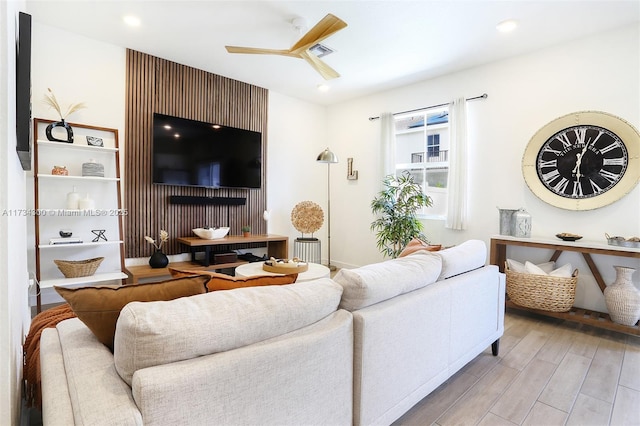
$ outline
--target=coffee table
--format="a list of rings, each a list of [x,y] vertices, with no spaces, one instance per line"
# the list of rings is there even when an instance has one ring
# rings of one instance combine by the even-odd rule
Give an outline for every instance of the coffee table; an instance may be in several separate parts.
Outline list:
[[[284,275],[282,274],[274,273],[263,270],[262,266],[264,262],[252,262],[235,267],[235,275],[238,277],[248,277],[262,275]],[[315,263],[308,263],[308,270],[299,274],[296,282],[309,281],[314,280],[319,278],[330,277],[330,272],[329,268],[323,265]]]

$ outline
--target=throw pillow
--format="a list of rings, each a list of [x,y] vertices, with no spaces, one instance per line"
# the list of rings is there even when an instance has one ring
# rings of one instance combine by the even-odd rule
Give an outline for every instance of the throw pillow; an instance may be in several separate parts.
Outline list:
[[[151,301],[163,301],[176,299],[182,297],[206,293],[205,285],[209,278],[201,275],[165,281],[158,283],[151,283],[114,287],[93,287],[69,288],[54,286],[55,290],[67,301],[78,318],[92,331],[99,341],[113,351],[113,345],[116,323],[123,307],[128,303],[134,301],[146,302]]]
[[[421,250],[434,251],[438,251],[441,249],[441,245],[432,245],[428,244],[423,241],[416,238],[416,239],[411,240],[399,255],[398,257],[404,257]]]
[[[572,276],[572,264],[568,263],[558,268],[548,272],[530,262],[526,261],[525,264],[525,273],[539,275],[547,275],[551,276],[558,277],[568,278]]]
[[[235,277],[224,274],[203,270],[182,270],[169,267],[169,271],[172,277],[185,277],[197,275],[206,275],[209,279],[206,286],[208,292],[220,290],[228,290],[237,288],[261,286],[274,285],[283,285],[295,283],[297,279],[298,274],[280,275],[270,275],[247,277]]]
[[[507,259],[506,261],[508,267],[510,271],[521,273],[525,273],[525,266],[523,263],[516,261],[512,259]],[[555,267],[555,262],[551,261],[543,263],[537,264],[536,266],[541,269],[546,273],[550,273]]]

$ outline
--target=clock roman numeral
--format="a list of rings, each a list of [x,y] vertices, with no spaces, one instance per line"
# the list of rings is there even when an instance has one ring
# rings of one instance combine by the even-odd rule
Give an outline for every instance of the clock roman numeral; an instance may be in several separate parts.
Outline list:
[[[600,149],[600,152],[604,154],[618,147],[620,147],[620,145],[618,141],[615,141],[605,147]]]
[[[555,180],[556,178],[560,176],[559,171],[556,169],[555,169],[551,171],[551,172],[543,174],[542,179],[549,185],[551,181]]]
[[[555,168],[557,167],[557,159],[554,159],[550,160],[543,160],[539,162],[539,167],[542,168],[546,168],[550,167]]]
[[[574,144],[569,140],[569,139],[566,133],[562,133],[558,135],[557,134],[556,139],[562,143],[564,149],[568,148]],[[575,131],[576,135],[578,135],[577,128]]]
[[[584,144],[585,142],[587,129],[583,127],[579,127],[574,129],[574,132],[576,136],[577,142],[579,144]]]
[[[615,182],[620,178],[620,174],[616,174],[606,170],[601,170],[600,173],[600,175],[606,179],[611,183]]]
[[[604,158],[603,161],[603,166],[622,166],[626,163],[625,162],[624,158],[620,157],[616,158]]]
[[[602,188],[599,187],[593,180],[589,179],[590,184],[592,191],[592,193],[597,193],[602,192]]]
[[[582,197],[583,195],[582,187],[580,183],[580,181],[574,181],[573,184],[572,197],[576,198],[577,197]]]
[[[562,192],[564,193],[568,185],[569,181],[569,180],[563,177],[562,177],[559,182],[555,185],[554,186],[553,188],[557,194]]]
[[[551,147],[547,146],[546,146],[543,151],[543,154],[548,153],[554,154],[555,156],[559,156],[561,153],[561,151],[552,149]]]

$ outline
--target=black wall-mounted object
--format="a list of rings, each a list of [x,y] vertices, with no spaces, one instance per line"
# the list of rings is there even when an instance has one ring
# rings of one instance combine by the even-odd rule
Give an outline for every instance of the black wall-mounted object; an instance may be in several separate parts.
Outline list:
[[[31,15],[19,11],[16,44],[16,148],[23,170],[31,170],[31,138],[31,65]]]
[[[195,196],[170,196],[169,199],[170,204],[191,205],[246,205],[246,198],[242,197],[217,197]]]

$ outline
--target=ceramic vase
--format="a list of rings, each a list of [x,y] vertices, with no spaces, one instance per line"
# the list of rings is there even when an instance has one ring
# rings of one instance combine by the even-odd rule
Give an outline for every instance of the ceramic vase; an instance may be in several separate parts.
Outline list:
[[[605,302],[611,318],[614,322],[629,326],[634,326],[640,318],[640,291],[633,285],[632,276],[635,271],[634,268],[619,266],[614,266],[616,273],[616,280],[610,285],[608,285],[604,291]]]
[[[149,259],[149,265],[153,268],[163,268],[167,266],[169,262],[168,258],[162,251],[158,250],[156,250],[151,256]]]
[[[63,119],[59,122],[55,122],[48,125],[45,130],[46,137],[50,141],[73,143],[74,139],[73,130],[71,126]],[[66,131],[67,139],[59,139],[53,136],[52,131],[55,127],[60,127]]]

